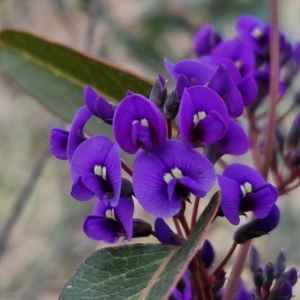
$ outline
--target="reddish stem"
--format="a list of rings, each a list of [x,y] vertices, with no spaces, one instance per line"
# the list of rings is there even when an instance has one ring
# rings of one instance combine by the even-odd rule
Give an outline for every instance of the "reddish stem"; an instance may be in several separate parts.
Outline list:
[[[196,197],[194,203],[192,215],[191,220],[191,228],[193,228],[197,220],[198,208],[199,207],[200,199],[199,197]]]
[[[181,229],[180,224],[177,218],[175,217],[172,218],[177,232],[179,234],[182,236],[183,236],[182,230]]]
[[[167,120],[167,135],[168,139],[171,139],[172,137],[172,124],[171,120]]]
[[[128,175],[132,177],[133,173],[133,172],[130,166],[126,164],[126,163],[122,158],[121,160],[121,164],[122,168]]]

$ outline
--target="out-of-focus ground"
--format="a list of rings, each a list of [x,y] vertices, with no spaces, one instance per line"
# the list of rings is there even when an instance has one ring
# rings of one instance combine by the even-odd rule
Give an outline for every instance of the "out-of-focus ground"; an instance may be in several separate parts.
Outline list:
[[[152,78],[159,72],[165,74],[162,57],[167,57],[173,61],[192,56],[192,37],[195,30],[206,22],[216,22],[216,26],[228,35],[232,34],[234,20],[240,12],[253,12],[267,21],[269,15],[265,5],[260,1],[198,1],[194,0],[176,1],[158,1],[134,0],[116,1],[22,0],[1,0],[0,5],[0,27],[15,27],[30,31],[89,53],[103,57],[118,65],[125,67],[142,75]],[[6,251],[0,261],[0,299],[48,300],[57,299],[60,290],[77,265],[93,251],[106,245],[89,240],[83,233],[81,229],[83,218],[91,211],[92,203],[81,203],[73,200],[69,194],[70,184],[68,169],[68,164],[49,156],[41,175],[8,241]],[[47,145],[50,128],[63,125],[60,120],[53,116],[1,72],[0,79],[0,136],[1,140],[0,169],[0,230],[10,215],[17,197],[27,181],[40,154]],[[274,232],[254,242],[266,262],[274,259],[282,246],[286,249],[289,266],[300,267],[300,199],[298,190],[280,200],[282,212],[281,224]],[[299,31],[300,21],[299,16],[300,2],[296,0],[280,1],[280,17],[283,30],[292,41],[300,40]],[[234,227],[229,225],[223,220],[218,220],[211,230],[210,237],[217,254],[215,265],[220,261],[230,246]],[[154,220],[137,208],[136,216]],[[293,292],[300,299],[300,283]]]

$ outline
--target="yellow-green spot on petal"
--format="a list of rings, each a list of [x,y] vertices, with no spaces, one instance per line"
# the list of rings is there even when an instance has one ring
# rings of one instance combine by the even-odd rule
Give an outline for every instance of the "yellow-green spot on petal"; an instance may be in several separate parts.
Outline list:
[[[94,174],[101,176],[102,176],[102,166],[96,165],[94,167]]]
[[[242,192],[243,198],[245,198],[247,194],[252,192],[253,191],[252,186],[249,182],[245,182],[244,184],[240,186],[240,188]]]
[[[194,128],[196,127],[201,120],[205,119],[206,115],[207,114],[203,111],[201,111],[199,112],[193,116],[193,120]]]
[[[164,178],[164,180],[167,184],[174,178],[171,173],[166,173],[163,178]]]
[[[141,124],[144,126],[149,127],[149,123],[148,123],[147,119],[143,118],[142,120],[141,118]]]
[[[183,177],[181,170],[176,167],[175,168],[171,170],[171,174],[172,172],[173,177],[179,179]]]

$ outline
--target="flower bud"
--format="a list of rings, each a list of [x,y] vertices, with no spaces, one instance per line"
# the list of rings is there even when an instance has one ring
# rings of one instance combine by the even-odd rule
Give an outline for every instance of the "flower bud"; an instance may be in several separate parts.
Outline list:
[[[152,228],[151,224],[150,224],[145,221],[144,220],[135,218],[134,220],[133,218],[133,233],[132,237],[135,238],[142,237],[146,237],[150,236],[152,232]]]
[[[259,254],[255,246],[253,245],[252,245],[250,250],[249,259],[249,266],[252,273],[253,274],[255,274],[261,265],[261,259]]]
[[[226,276],[225,278],[226,273],[223,268],[219,273],[213,286],[212,285],[212,290],[214,294],[218,292],[223,286],[226,280]]]
[[[156,78],[153,85],[149,98],[150,101],[154,103],[157,107],[162,108],[164,105],[166,99],[167,91],[167,80],[166,82],[162,75],[158,74]]]
[[[275,278],[275,267],[272,261],[271,261],[267,263],[265,267],[266,280],[269,282],[272,282]]]
[[[264,284],[266,281],[266,275],[262,268],[260,266],[255,273],[253,275],[253,281],[255,285],[257,288],[261,288]]]
[[[275,278],[277,279],[284,273],[286,266],[286,255],[284,249],[281,249],[274,263],[275,271]]]
[[[127,179],[126,178],[122,178],[121,189],[120,197],[129,197],[133,195],[134,195],[134,193],[131,181],[130,181]]]
[[[164,115],[167,120],[171,120],[175,118],[177,116],[179,109],[180,102],[177,95],[177,90],[175,89],[170,95],[167,99],[164,106]]]

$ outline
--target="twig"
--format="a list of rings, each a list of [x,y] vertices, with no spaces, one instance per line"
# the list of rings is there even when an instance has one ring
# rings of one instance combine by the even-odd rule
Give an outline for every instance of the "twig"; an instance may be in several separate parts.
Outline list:
[[[196,197],[194,203],[192,214],[191,221],[191,228],[193,228],[197,220],[198,206],[199,208],[200,198],[198,197]]]
[[[35,164],[31,172],[30,176],[28,180],[22,189],[20,193],[15,202],[14,208],[12,210],[11,214],[4,225],[0,235],[0,261],[4,253],[11,233],[22,213],[26,204],[30,198],[30,196],[35,187],[38,180],[47,161],[50,156],[49,148],[47,143],[47,146],[41,151],[40,155]]]

